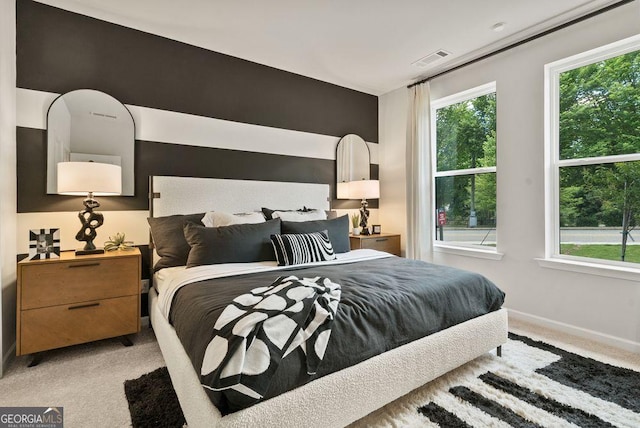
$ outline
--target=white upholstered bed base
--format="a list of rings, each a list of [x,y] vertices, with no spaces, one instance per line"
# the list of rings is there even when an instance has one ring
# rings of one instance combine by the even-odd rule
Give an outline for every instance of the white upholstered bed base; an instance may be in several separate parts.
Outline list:
[[[152,287],[149,293],[150,318],[184,414],[190,428],[209,427],[245,427],[249,426],[272,427],[326,427],[343,426],[360,418],[445,373],[505,343],[507,339],[507,315],[504,309],[466,322],[395,349],[338,372],[323,377],[298,388],[243,410],[223,417],[208,398],[192,365],[173,328],[158,310],[156,291]],[[204,212],[212,209],[231,212],[259,211],[261,207],[296,209],[305,206],[323,209],[329,209],[329,186],[324,184],[268,182],[177,177],[153,177],[150,188],[152,216]]]
[[[358,419],[447,372],[505,343],[507,339],[507,311],[503,309],[468,321],[379,355],[354,366],[323,377],[298,388],[243,410],[223,417],[208,398],[192,365],[173,328],[162,315],[157,306],[157,295],[152,287],[149,293],[150,315],[152,324],[189,428],[210,427],[245,427],[249,426],[272,427],[333,427],[344,426]]]

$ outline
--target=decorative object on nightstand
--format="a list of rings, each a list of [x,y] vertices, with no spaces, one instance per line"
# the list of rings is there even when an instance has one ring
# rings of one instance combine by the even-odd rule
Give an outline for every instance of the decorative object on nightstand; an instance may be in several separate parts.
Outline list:
[[[400,250],[400,234],[381,233],[377,235],[368,235],[350,236],[350,246],[351,250],[360,249],[372,249],[382,251],[399,256],[401,255]]]
[[[372,234],[381,234],[381,225],[372,225]]]
[[[104,242],[104,250],[107,251],[123,250],[124,251],[132,250],[134,248],[133,241],[125,241],[125,233],[116,233],[113,238],[110,236],[108,241]]]
[[[114,251],[97,255],[76,256],[73,251],[62,251],[59,259],[37,260],[24,260],[18,263],[17,276],[17,330],[16,355],[35,354],[31,366],[39,361],[39,352],[97,340],[121,336],[124,344],[128,346],[132,343],[125,335],[137,333],[140,329],[140,298],[141,258],[140,251],[136,248],[132,251]]]
[[[352,226],[352,232],[354,236],[360,235],[361,230],[359,225],[360,221],[360,215],[357,213],[355,213],[350,215]]]
[[[60,232],[58,228],[52,228],[50,229],[31,229],[29,233],[29,260],[46,259],[54,259],[60,257]]]
[[[83,250],[76,250],[77,255],[95,254],[104,253],[103,249],[96,249],[93,240],[97,237],[96,229],[104,223],[104,216],[100,213],[93,211],[100,206],[94,196],[120,195],[122,187],[122,174],[120,166],[94,162],[59,162],[57,173],[57,186],[58,194],[67,195],[87,195],[83,202],[85,209],[77,213],[82,227],[76,235],[76,240],[86,242]]]
[[[360,218],[361,216],[360,225],[361,229],[361,234],[365,235],[369,235],[368,225],[367,225],[370,212],[367,208],[368,207],[368,203],[366,199],[378,199],[380,194],[379,185],[379,180],[363,180],[353,181],[349,183],[349,193],[351,198],[361,199]]]

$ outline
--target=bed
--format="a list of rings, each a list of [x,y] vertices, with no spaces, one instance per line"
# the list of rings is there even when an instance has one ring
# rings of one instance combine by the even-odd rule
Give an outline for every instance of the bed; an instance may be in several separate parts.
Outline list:
[[[202,290],[230,289],[236,284],[240,287],[235,293],[243,293],[255,286],[251,281],[300,274],[328,275],[343,283],[341,304],[346,308],[363,304],[353,302],[362,291],[351,287],[361,275],[353,272],[366,272],[371,276],[364,283],[374,282],[388,270],[387,265],[402,263],[404,273],[421,268],[428,275],[433,275],[432,269],[444,269],[444,275],[465,280],[467,273],[449,268],[440,268],[365,250],[343,253],[335,260],[298,266],[280,266],[267,262],[195,266],[194,270],[172,265],[160,270],[154,276],[156,282],[150,291],[150,319],[189,427],[300,426],[345,426],[441,375],[505,343],[507,339],[507,317],[495,296],[485,309],[476,309],[476,302],[469,305],[480,312],[458,319],[447,310],[431,317],[444,320],[445,328],[427,331],[426,336],[415,338],[410,331],[390,349],[383,349],[374,356],[355,355],[352,362],[331,363],[330,353],[340,353],[331,343],[345,343],[359,340],[348,336],[347,321],[340,317],[341,311],[337,310],[325,359],[320,365],[319,374],[297,387],[284,380],[260,401],[245,408],[230,410],[227,404],[217,401],[218,407],[212,402],[211,391],[202,386],[202,364],[194,360],[194,353],[201,354],[206,345],[189,343],[184,335],[197,329],[180,324],[180,318],[189,319],[190,306],[196,312],[196,300],[209,295]],[[310,206],[320,210],[329,209],[329,185],[172,177],[152,177],[150,181],[150,217],[160,219],[177,214],[203,213],[212,210],[231,213],[259,211],[263,207],[276,207],[284,210]],[[289,354],[280,365],[296,367],[304,356],[297,351]],[[401,305],[404,312],[418,297],[412,297]],[[378,320],[396,316],[381,311]],[[325,366],[334,366],[335,371],[320,373]],[[427,297],[416,307],[424,305],[433,297]],[[367,310],[362,313],[377,313],[379,310]],[[187,309],[179,313],[180,304]],[[391,334],[392,338],[398,338],[397,332]],[[466,295],[458,300],[470,300]]]

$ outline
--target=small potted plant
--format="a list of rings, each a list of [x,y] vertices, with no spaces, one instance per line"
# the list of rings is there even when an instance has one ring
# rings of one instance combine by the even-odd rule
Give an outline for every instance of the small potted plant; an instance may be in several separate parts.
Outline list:
[[[352,232],[354,236],[356,236],[360,235],[361,230],[360,225],[360,215],[359,213],[355,213],[350,216],[352,225]]]
[[[125,233],[116,233],[114,237],[109,236],[109,240],[104,243],[104,251],[127,250],[133,250],[133,242],[125,240]]]

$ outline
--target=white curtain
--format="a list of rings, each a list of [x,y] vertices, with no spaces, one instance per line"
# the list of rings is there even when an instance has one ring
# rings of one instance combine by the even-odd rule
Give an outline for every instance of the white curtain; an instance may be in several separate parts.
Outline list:
[[[421,260],[431,260],[431,244],[432,240],[430,199],[432,188],[431,184],[430,125],[430,95],[429,82],[413,86],[410,90],[407,137],[407,169],[407,234],[406,257]]]

